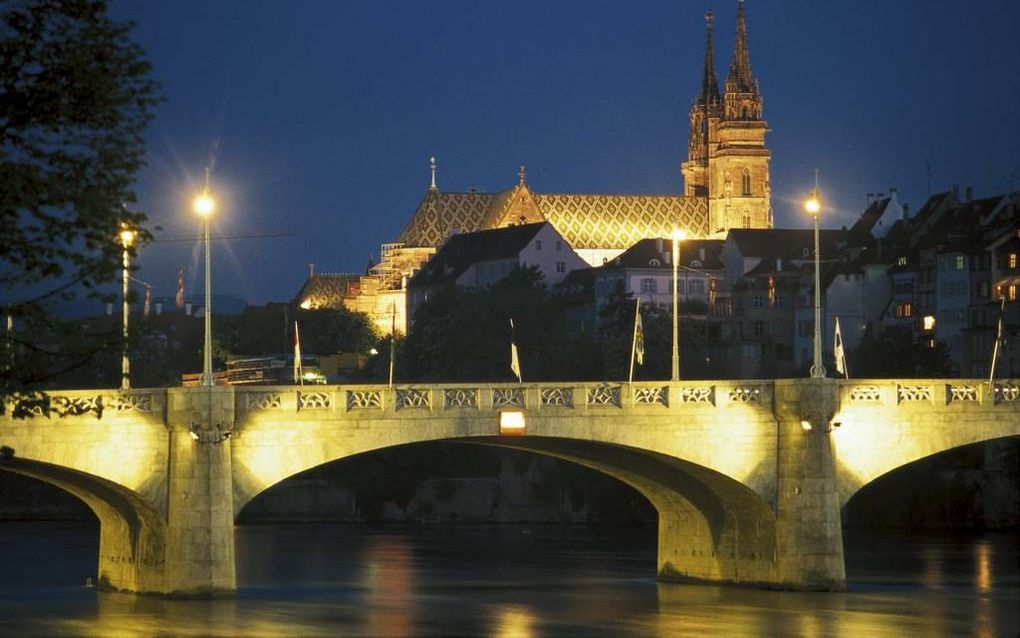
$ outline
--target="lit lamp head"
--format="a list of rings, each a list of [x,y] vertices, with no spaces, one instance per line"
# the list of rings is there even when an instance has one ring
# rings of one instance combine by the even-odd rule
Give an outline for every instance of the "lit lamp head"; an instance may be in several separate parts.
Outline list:
[[[820,200],[817,191],[813,191],[805,203],[805,210],[812,215],[817,216],[821,209]]]
[[[200,216],[207,219],[215,210],[215,201],[206,190],[194,199],[193,206],[194,211]]]
[[[685,230],[681,229],[673,229],[672,236],[673,241],[682,241],[686,240],[687,234]]]
[[[131,246],[135,237],[136,232],[126,227],[123,227],[119,234],[122,245],[125,249]]]

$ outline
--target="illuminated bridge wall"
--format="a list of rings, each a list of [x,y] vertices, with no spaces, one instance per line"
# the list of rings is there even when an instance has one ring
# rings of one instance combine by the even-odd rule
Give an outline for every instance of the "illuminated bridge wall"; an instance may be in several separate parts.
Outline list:
[[[966,444],[1020,434],[1020,384],[1002,380],[992,389],[977,380],[857,380],[790,380],[615,384],[569,383],[512,385],[325,386],[57,392],[44,401],[7,404],[0,420],[0,468],[35,477],[74,493],[91,507],[101,522],[100,584],[125,591],[196,595],[227,593],[235,590],[233,524],[239,511],[258,494],[296,473],[357,454],[424,441],[450,440],[528,450],[590,467],[623,481],[647,497],[659,513],[659,570],[660,577],[802,589],[841,589],[845,584],[839,510],[857,490],[885,473],[920,458]],[[500,430],[502,412],[523,417],[524,430]]]

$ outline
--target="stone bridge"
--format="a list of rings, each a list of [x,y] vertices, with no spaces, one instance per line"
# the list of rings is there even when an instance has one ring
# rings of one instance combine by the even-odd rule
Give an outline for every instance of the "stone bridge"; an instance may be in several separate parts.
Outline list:
[[[642,493],[658,511],[658,572],[660,577],[783,588],[837,590],[846,587],[839,510],[862,486],[899,466],[957,446],[1020,434],[1020,381],[1003,380],[990,387],[980,380],[789,380],[495,385],[347,386],[178,388],[122,391],[56,391],[43,399],[8,402],[0,419],[0,468],[46,481],[78,496],[100,520],[99,579],[101,586],[124,591],[178,595],[228,594],[236,590],[233,525],[240,510],[261,492],[295,474],[332,461],[393,446],[440,440],[515,448],[564,459],[611,475]]]

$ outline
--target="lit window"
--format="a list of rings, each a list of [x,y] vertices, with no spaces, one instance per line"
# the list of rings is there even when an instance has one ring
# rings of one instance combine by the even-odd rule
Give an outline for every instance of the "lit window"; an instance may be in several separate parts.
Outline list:
[[[1016,269],[1018,261],[1018,256],[1016,252],[1012,253],[1009,253],[1008,258],[1008,267],[1011,269]]]
[[[927,315],[923,317],[922,324],[924,331],[930,331],[934,329],[936,322],[935,316],[931,315]]]
[[[956,270],[963,270],[965,267],[965,258],[962,254],[955,257],[955,266]]]
[[[904,256],[902,256],[897,259],[897,265],[902,266],[906,266],[908,263],[908,258]]]
[[[1017,285],[1013,284],[1008,287],[1008,293],[1007,297],[1009,301],[1015,301],[1017,298]]]

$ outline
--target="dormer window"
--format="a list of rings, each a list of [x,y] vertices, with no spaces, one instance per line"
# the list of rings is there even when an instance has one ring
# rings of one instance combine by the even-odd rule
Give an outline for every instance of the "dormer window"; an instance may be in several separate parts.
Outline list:
[[[805,257],[809,257],[810,255],[810,248],[806,247],[802,249],[802,256]]]
[[[654,258],[649,260],[649,266],[652,267],[657,267],[661,266],[661,263],[659,259]]]
[[[699,260],[695,259],[690,262],[691,267],[696,268],[701,268],[703,263]]]

